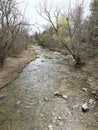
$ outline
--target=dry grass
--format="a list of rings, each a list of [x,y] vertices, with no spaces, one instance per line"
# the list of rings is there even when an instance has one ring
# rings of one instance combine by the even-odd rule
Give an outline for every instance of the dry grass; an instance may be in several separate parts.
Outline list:
[[[27,50],[23,51],[20,55],[13,57],[8,57],[5,61],[3,68],[0,69],[0,89],[4,87],[16,78],[17,78],[19,74],[26,65],[30,62],[36,58],[36,53],[33,48],[32,46],[29,46]]]
[[[88,72],[90,73],[88,74],[90,74],[97,79],[98,79],[98,56],[94,58],[93,58],[90,60],[89,61],[85,67],[82,69]]]

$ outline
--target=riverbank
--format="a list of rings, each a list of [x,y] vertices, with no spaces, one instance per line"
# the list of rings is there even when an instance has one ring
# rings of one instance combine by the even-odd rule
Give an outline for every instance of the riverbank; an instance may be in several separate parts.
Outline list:
[[[26,65],[36,58],[36,53],[31,45],[30,47],[29,45],[28,49],[23,51],[20,55],[13,57],[9,57],[5,60],[3,68],[0,69],[0,89],[2,89],[4,87],[16,78],[17,78],[19,74]]]
[[[89,76],[90,74],[93,78],[98,79],[98,56],[94,58],[92,58],[92,59],[88,61],[87,65],[83,67],[83,70],[87,72],[88,74],[89,72]]]

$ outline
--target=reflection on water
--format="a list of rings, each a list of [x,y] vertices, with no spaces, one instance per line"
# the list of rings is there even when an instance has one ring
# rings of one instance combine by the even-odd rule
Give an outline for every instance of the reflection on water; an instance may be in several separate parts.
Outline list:
[[[68,61],[68,56],[66,56],[66,58],[59,53],[57,52],[51,52],[47,50],[44,50],[38,47],[35,47],[35,48],[39,54],[39,58],[29,64],[23,71],[15,81],[14,81],[0,92],[0,95],[4,96],[4,98],[0,99],[0,130],[48,130],[48,126],[51,124],[54,130],[65,130],[65,128],[68,130],[98,130],[98,108],[97,106],[94,110],[87,113],[86,114],[82,113],[81,109],[81,105],[84,101],[88,99],[93,98],[91,94],[90,93],[86,93],[82,91],[82,88],[87,88],[89,87],[89,83],[87,82],[88,76],[86,73],[78,70],[77,71],[67,65]],[[66,101],[60,98],[54,98],[54,91],[58,91],[68,96],[68,98]]]

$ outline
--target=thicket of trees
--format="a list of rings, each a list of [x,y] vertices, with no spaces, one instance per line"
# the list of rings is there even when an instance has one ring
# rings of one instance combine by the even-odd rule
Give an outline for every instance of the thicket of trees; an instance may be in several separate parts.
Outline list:
[[[26,20],[24,18],[18,9],[17,4],[15,0],[0,0],[0,66],[2,66],[6,57],[10,55],[15,55],[21,52],[22,50],[27,48],[28,33],[27,24]]]
[[[86,19],[84,16],[84,5],[83,0],[78,0],[76,4],[76,5],[73,6],[73,9],[70,4],[67,12],[66,9],[62,9],[55,7],[49,6],[46,0],[43,1],[40,1],[43,3],[40,3],[37,11],[41,17],[48,21],[48,24],[44,27],[44,32],[40,33],[35,33],[35,35],[33,35],[34,40],[40,44],[41,45],[45,47],[56,49],[59,49],[59,51],[64,51],[71,54],[75,61],[76,61],[76,65],[83,65],[87,59],[87,56],[91,56],[91,52],[93,52],[98,55],[98,0],[92,0],[90,7],[90,11],[91,13]],[[15,0],[0,0],[0,66],[2,66],[6,57],[10,55],[14,55],[19,54],[22,50],[27,48],[27,44],[29,39],[28,31],[28,27],[29,25],[18,9],[18,8],[17,4]]]
[[[45,1],[39,4],[38,10],[37,10],[40,16],[46,20],[47,20],[49,24],[46,27],[44,32],[43,33],[35,34],[35,40],[37,40],[38,41],[40,45],[50,48],[59,48],[59,50],[65,49],[65,53],[66,51],[71,54],[76,62],[76,65],[84,65],[87,59],[87,55],[88,57],[91,53],[93,46],[93,45],[97,44],[95,48],[96,49],[98,50],[98,9],[98,0],[92,0],[90,8],[91,10],[91,14],[89,14],[89,17],[85,18],[84,15],[84,2],[78,0],[76,4],[73,9],[70,4],[69,7],[68,11],[52,7],[48,5],[47,1]]]

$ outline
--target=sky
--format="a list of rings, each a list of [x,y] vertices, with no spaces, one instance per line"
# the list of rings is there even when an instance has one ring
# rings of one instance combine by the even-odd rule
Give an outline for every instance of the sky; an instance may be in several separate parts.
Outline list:
[[[38,6],[39,2],[41,2],[44,0],[17,0],[15,1],[20,2],[19,6],[20,10],[22,13],[23,15],[24,13],[27,20],[28,20],[30,24],[38,24],[40,26],[40,30],[42,30],[42,25],[43,25],[47,23],[44,19],[39,16],[36,10],[36,9]],[[63,7],[67,9],[69,7],[68,4],[69,6],[69,1],[70,1],[70,2],[73,7],[74,3],[78,0],[75,0],[45,0],[52,5],[59,7]],[[84,0],[85,2],[84,1],[85,5],[85,14],[87,15],[89,12],[89,8],[91,0]],[[35,30],[37,31],[39,31],[35,29],[38,29],[33,27],[34,32]]]

